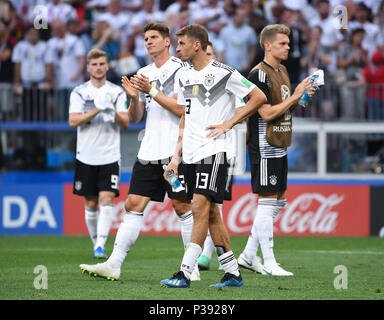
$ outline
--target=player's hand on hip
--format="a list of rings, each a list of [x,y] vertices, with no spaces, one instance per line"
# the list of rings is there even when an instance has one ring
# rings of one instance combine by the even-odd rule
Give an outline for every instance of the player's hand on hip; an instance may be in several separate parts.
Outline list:
[[[226,132],[230,130],[225,123],[222,124],[206,126],[206,130],[210,130],[210,131],[207,135],[208,138],[212,138],[215,140],[221,136],[221,135],[226,134]]]
[[[122,86],[126,92],[129,97],[134,99],[138,97],[138,90],[134,88],[132,84],[129,79],[125,76],[124,75],[121,79]]]
[[[138,75],[139,74],[136,74],[130,78],[130,80],[134,88],[138,90],[148,94],[152,87],[151,83],[149,82],[149,78],[142,74]]]

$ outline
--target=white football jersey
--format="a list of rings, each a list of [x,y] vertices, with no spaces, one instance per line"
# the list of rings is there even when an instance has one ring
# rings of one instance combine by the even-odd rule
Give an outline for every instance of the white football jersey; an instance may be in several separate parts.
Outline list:
[[[177,142],[180,118],[169,111],[160,105],[147,94],[140,92],[139,101],[144,102],[147,114],[145,128],[145,133],[138,154],[138,158],[146,161],[159,160],[171,157],[174,153]],[[165,95],[172,97],[174,96],[174,84],[176,71],[187,64],[175,57],[172,57],[158,69],[154,63],[140,69],[137,74],[143,74],[148,77],[151,84]]]
[[[177,73],[175,89],[178,94],[178,104],[185,105],[185,128],[183,134],[183,160],[187,163],[193,163],[220,152],[227,152],[227,157],[233,157],[233,144],[229,135],[223,135],[216,139],[206,137],[209,132],[206,127],[210,125],[220,124],[225,122],[233,116],[235,108],[239,105],[236,101],[242,99],[250,93],[256,86],[247,80],[236,70],[226,65],[216,61],[212,60],[207,66],[198,72],[192,67],[184,67]]]
[[[120,150],[120,126],[115,122],[105,122],[101,113],[99,113],[89,122],[77,127],[77,142],[76,159],[86,164],[93,165],[103,165],[119,161],[121,157]],[[126,95],[122,88],[108,81],[101,88],[97,88],[89,81],[74,88],[70,96],[70,100],[69,113],[85,113],[95,108],[94,100],[100,94],[109,96],[115,108],[115,112],[127,112],[126,101]]]

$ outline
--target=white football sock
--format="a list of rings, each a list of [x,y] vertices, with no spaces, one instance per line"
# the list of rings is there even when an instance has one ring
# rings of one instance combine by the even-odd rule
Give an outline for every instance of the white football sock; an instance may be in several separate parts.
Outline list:
[[[238,264],[236,259],[232,251],[228,251],[224,253],[223,252],[220,256],[218,252],[218,259],[220,263],[223,267],[224,272],[234,274],[235,276],[239,276],[240,274]]]
[[[190,241],[193,227],[193,218],[192,211],[188,211],[188,212],[180,216],[179,217],[180,224],[181,226],[181,232],[184,248],[185,249],[187,245]]]
[[[274,223],[277,219],[277,217],[281,210],[285,207],[287,203],[286,199],[282,199],[284,200],[277,200],[277,206],[275,207],[273,219]]]
[[[215,246],[208,230],[207,236],[204,242],[202,255],[204,255],[211,259],[212,254],[215,248]]]
[[[261,198],[258,202],[258,210],[255,219],[254,223],[260,245],[262,252],[264,261],[264,265],[269,266],[276,263],[273,250],[273,218],[275,210],[277,206],[277,199]]]
[[[139,235],[143,225],[144,217],[142,212],[136,212],[128,211],[123,214],[123,217],[116,236],[113,251],[108,261],[115,268],[121,268],[121,267],[128,252],[132,246],[136,241]]]
[[[112,223],[113,205],[111,204],[107,204],[105,205],[100,205],[99,208],[100,211],[98,220],[97,225],[97,239],[94,248],[100,247],[104,248],[105,244],[107,240]]]
[[[98,212],[97,210],[93,210],[88,208],[89,207],[85,207],[85,220],[88,231],[93,244],[94,245],[95,245],[97,238],[97,228]]]
[[[191,279],[191,274],[194,268],[201,253],[201,248],[198,244],[194,243],[189,243],[186,248],[181,265],[180,269],[184,274],[187,279]]]

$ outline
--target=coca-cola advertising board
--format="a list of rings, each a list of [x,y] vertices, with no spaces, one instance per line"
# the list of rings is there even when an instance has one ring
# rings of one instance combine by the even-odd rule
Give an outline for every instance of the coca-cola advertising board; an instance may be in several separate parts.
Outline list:
[[[368,236],[370,232],[370,204],[369,200],[370,190],[368,185],[289,185],[287,193],[287,205],[280,213],[274,225],[276,235],[309,236]],[[234,184],[232,201],[225,201],[223,207],[223,219],[231,235],[248,235],[251,230],[254,216],[257,211],[257,196],[251,192],[250,184]],[[173,210],[170,199],[166,198],[163,203],[150,202],[145,211],[144,225],[141,234],[162,235],[180,235],[180,227],[178,219]],[[84,218],[84,202],[83,198],[72,194],[72,184],[64,184],[64,220],[63,229],[65,234],[87,234]],[[121,220],[121,215],[124,210],[124,203],[129,188],[127,184],[122,184],[120,190],[121,196],[116,199],[113,220],[112,233],[115,234]]]

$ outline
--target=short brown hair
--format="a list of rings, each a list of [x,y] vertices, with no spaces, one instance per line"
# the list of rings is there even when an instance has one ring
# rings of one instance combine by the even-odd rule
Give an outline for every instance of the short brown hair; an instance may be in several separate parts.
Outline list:
[[[209,41],[208,37],[208,33],[206,29],[201,25],[197,24],[192,24],[187,26],[186,26],[176,32],[176,36],[182,36],[186,35],[189,38],[191,38],[200,42],[202,50],[205,52]]]
[[[107,54],[102,50],[98,49],[95,48],[95,49],[90,50],[87,56],[87,63],[89,63],[92,59],[96,59],[102,57],[104,57],[108,60]]]
[[[259,41],[262,48],[265,49],[264,47],[264,43],[268,41],[273,41],[276,35],[280,33],[289,36],[290,34],[290,28],[283,24],[270,24],[272,25],[268,25],[262,29],[262,30],[259,37]]]
[[[163,38],[170,37],[170,33],[169,29],[165,24],[159,23],[149,22],[151,23],[147,23],[144,27],[144,34],[148,31],[153,30],[157,31],[161,34]]]

